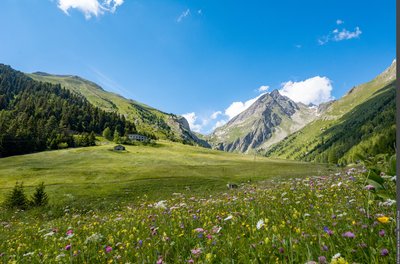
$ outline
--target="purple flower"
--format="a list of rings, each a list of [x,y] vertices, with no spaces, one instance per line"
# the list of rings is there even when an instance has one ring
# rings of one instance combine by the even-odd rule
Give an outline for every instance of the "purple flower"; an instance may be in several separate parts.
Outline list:
[[[193,264],[195,262],[193,261],[195,260],[191,259],[187,261],[189,262],[187,263]]]
[[[112,247],[110,246],[106,246],[105,249],[106,253],[108,253],[112,251]]]
[[[138,244],[140,247],[143,245],[143,241],[141,240],[140,241],[139,239]]]
[[[349,231],[344,233],[343,232],[342,236],[348,238],[355,238],[355,234]]]
[[[192,249],[191,252],[193,255],[197,256],[201,254],[202,252],[201,248],[195,248],[197,249]]]
[[[388,249],[382,249],[381,252],[381,256],[387,256],[389,253]]]
[[[382,237],[386,236],[385,235],[385,231],[384,230],[380,230],[379,232],[379,236]]]
[[[365,186],[364,189],[369,190],[373,190],[376,188],[374,186],[369,184],[370,185]]]
[[[322,247],[323,252],[324,251],[328,251],[329,248],[325,245]]]
[[[69,244],[65,246],[65,250],[70,250],[71,249],[71,245]]]
[[[69,229],[66,233],[66,235],[72,235],[73,234],[73,230],[71,229]]]
[[[164,263],[162,257],[159,257],[159,258],[156,263],[157,264],[163,264]]]
[[[204,231],[204,229],[202,228],[198,228],[194,229],[194,232],[201,233],[205,232]]]
[[[280,247],[279,250],[279,251],[282,255],[284,252],[284,248]]]
[[[329,228],[325,226],[324,228],[323,228],[326,233],[330,236],[333,235],[333,231],[329,229]]]
[[[326,264],[327,262],[327,260],[325,256],[319,256],[318,258],[318,262],[321,264]]]

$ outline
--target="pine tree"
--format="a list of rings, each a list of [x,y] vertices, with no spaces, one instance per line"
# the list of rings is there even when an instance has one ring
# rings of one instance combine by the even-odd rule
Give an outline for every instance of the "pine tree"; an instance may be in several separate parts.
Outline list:
[[[35,192],[32,196],[31,200],[31,204],[38,207],[40,206],[44,206],[48,204],[48,196],[46,192],[45,191],[45,187],[43,181],[41,184],[36,187]]]
[[[15,186],[11,192],[8,196],[5,201],[5,205],[6,207],[12,209],[10,208],[26,209],[28,205],[28,201],[23,188],[23,184],[22,181],[19,185],[18,181]]]

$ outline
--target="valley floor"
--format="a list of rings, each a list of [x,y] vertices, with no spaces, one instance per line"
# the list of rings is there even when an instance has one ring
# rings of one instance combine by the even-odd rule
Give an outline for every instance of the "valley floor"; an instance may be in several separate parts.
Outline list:
[[[111,145],[89,148],[48,152],[2,159],[0,165],[2,193],[8,192],[18,179],[30,187],[45,180],[51,203],[50,207],[20,211],[2,210],[0,222],[0,263],[215,263],[395,263],[395,205],[389,200],[385,202],[375,200],[371,191],[365,188],[366,182],[361,168],[338,172],[324,165],[273,160],[226,153],[165,142],[160,142],[158,147],[134,146],[128,147],[126,152],[112,152]],[[240,188],[229,190],[225,187],[228,182],[238,183]],[[387,190],[395,194],[394,183],[387,179]]]

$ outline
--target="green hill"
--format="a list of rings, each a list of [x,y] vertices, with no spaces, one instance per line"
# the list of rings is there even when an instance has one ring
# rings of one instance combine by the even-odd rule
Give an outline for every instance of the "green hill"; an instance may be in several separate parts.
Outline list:
[[[297,132],[287,137],[282,141],[274,145],[267,151],[266,156],[273,157],[311,161],[338,163],[347,163],[354,162],[365,156],[371,156],[383,153],[393,154],[395,150],[394,148],[396,125],[395,127],[396,93],[395,83],[396,69],[395,60],[391,66],[373,80],[369,82],[353,88],[342,98],[328,105],[325,110],[318,119],[303,128]]]
[[[67,75],[53,75],[41,72],[37,72],[32,74],[26,74],[35,80],[43,82],[49,82],[54,84],[58,84],[76,94],[83,95],[91,104],[109,112],[116,112],[123,115],[126,119],[134,122],[139,133],[150,133],[161,139],[165,139],[199,145],[208,146],[206,142],[198,138],[195,134],[191,132],[188,123],[183,117],[172,114],[168,114],[134,100],[127,99],[117,94],[111,92],[107,92],[98,85],[93,82],[89,81],[77,76]]]

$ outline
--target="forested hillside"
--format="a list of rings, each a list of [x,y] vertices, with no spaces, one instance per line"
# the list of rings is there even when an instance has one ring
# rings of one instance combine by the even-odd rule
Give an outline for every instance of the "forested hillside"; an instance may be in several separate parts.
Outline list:
[[[107,112],[90,104],[84,97],[76,95],[58,85],[35,81],[24,74],[14,70],[8,66],[0,64],[0,157],[35,152],[44,150],[94,145],[94,133],[100,134],[107,128],[120,135],[136,131],[135,125],[117,113]]]

